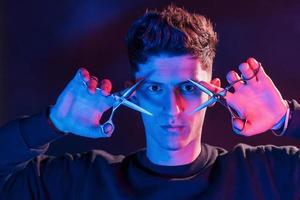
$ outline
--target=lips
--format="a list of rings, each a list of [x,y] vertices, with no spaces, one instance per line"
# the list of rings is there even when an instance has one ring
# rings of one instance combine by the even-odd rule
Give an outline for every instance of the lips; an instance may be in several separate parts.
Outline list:
[[[180,125],[161,125],[162,129],[163,129],[168,132],[176,133],[181,132],[184,128],[186,126]]]

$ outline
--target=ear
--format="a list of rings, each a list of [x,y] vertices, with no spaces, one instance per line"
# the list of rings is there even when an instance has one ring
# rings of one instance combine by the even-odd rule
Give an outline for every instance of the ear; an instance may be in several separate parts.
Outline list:
[[[221,87],[221,82],[219,78],[214,78],[214,79],[210,81],[210,85],[211,84],[217,87]],[[210,107],[211,107],[215,105],[215,103],[214,103],[209,106]]]

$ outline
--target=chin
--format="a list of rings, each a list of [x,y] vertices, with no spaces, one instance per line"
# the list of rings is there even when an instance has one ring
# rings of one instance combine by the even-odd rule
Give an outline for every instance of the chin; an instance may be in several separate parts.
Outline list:
[[[173,142],[172,142],[161,144],[162,147],[167,150],[171,151],[175,151],[180,150],[186,146],[188,145],[183,141],[175,141]]]

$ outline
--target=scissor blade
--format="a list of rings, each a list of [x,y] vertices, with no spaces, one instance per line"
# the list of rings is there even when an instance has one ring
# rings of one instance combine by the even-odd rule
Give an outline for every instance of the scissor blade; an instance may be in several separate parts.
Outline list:
[[[125,98],[128,99],[131,95],[139,86],[143,81],[154,73],[153,69],[152,71],[148,72],[144,77],[138,79],[141,79],[137,82],[127,90],[125,92],[121,97],[121,98]]]
[[[228,91],[228,89],[226,88],[224,89],[220,92],[218,93],[221,97],[222,96],[223,99],[226,95]]]
[[[216,99],[218,98],[213,98],[215,97],[211,98],[207,101],[202,104],[193,110],[191,113],[192,114],[201,110],[204,108],[208,107],[209,106],[219,100]]]
[[[143,108],[125,99],[122,101],[122,105],[123,104],[128,107],[137,111],[147,114],[151,116],[153,116],[152,113],[151,113]]]
[[[125,93],[120,97],[122,98],[126,98],[130,96],[136,89],[144,79],[141,79],[141,80],[135,83],[135,84],[125,91]]]
[[[207,95],[212,96],[214,95],[213,92],[212,92],[202,85],[201,84],[194,81],[190,79],[188,79],[189,81],[195,85],[202,91],[206,93]]]

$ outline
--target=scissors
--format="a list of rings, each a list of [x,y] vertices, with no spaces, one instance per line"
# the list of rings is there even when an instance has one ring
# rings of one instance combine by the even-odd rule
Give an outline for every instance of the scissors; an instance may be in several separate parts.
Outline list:
[[[152,113],[141,107],[133,103],[128,100],[140,85],[143,81],[145,79],[141,79],[132,86],[125,91],[123,95],[121,95],[121,96],[116,93],[110,95],[114,100],[115,101],[112,107],[112,110],[110,114],[109,118],[106,122],[101,125],[100,125],[102,132],[109,135],[112,134],[115,128],[115,126],[112,120],[113,117],[115,112],[119,107],[120,105],[124,105],[132,109],[146,114],[152,116]],[[102,89],[96,88],[97,90],[101,90]],[[85,83],[84,81],[85,85],[87,85],[86,81]]]
[[[200,90],[204,92],[211,97],[211,98],[199,106],[194,109],[191,113],[192,114],[201,110],[211,105],[216,102],[218,102],[227,108],[233,118],[239,118],[239,117],[232,109],[227,103],[226,99],[225,98],[226,94],[230,88],[228,87],[225,88],[225,89],[218,93],[216,93],[208,89],[203,85],[190,79],[187,81],[189,81],[199,88]]]
[[[236,113],[228,104],[225,98],[225,97],[227,93],[237,82],[242,82],[240,81],[247,83],[245,82],[254,78],[255,76],[256,80],[258,80],[257,77],[258,72],[261,66],[261,63],[259,63],[259,67],[252,72],[254,72],[252,76],[248,78],[241,76],[241,78],[235,81],[226,87],[221,91],[218,93],[212,91],[207,88],[202,84],[197,82],[190,79],[187,81],[189,81],[195,85],[198,88],[205,93],[210,96],[210,99],[205,102],[199,106],[194,109],[191,113],[192,114],[201,110],[211,105],[216,102],[218,102],[227,108],[231,115],[232,119],[238,118],[244,121],[244,119],[241,119]]]

